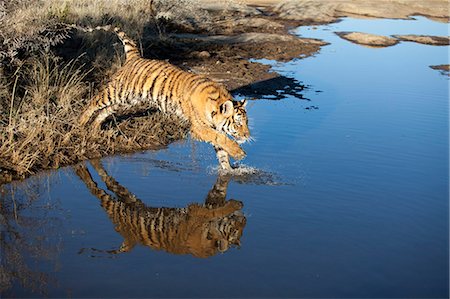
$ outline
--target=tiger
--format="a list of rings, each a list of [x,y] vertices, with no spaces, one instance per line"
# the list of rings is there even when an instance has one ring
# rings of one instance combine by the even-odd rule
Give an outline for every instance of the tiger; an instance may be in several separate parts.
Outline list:
[[[98,130],[103,122],[112,114],[143,104],[166,113],[173,113],[189,123],[191,136],[197,140],[207,142],[213,145],[221,169],[227,170],[231,169],[229,155],[236,160],[242,159],[247,155],[240,145],[250,139],[250,134],[246,109],[247,100],[235,101],[225,86],[203,76],[185,71],[168,62],[154,59],[147,59],[142,57],[136,43],[117,27],[104,26],[95,28],[114,32],[123,44],[125,55],[125,62],[113,77],[111,81],[93,97],[79,119],[79,125],[84,126],[92,121],[93,130]]]
[[[189,254],[195,257],[202,258],[210,257],[219,253],[223,253],[233,246],[240,246],[240,240],[246,223],[246,219],[241,210],[243,206],[242,202],[234,200],[226,200],[226,192],[230,176],[219,176],[215,184],[208,194],[203,205],[194,203],[182,208],[158,207],[149,207],[109,175],[98,160],[92,160],[91,164],[108,189],[115,194],[115,198],[99,187],[84,164],[76,165],[75,170],[77,175],[85,184],[91,193],[99,199],[102,207],[114,225],[117,232],[123,236],[124,240],[119,248],[105,251],[109,254],[117,254],[129,252],[137,245],[147,246],[155,250],[163,250],[172,254]]]

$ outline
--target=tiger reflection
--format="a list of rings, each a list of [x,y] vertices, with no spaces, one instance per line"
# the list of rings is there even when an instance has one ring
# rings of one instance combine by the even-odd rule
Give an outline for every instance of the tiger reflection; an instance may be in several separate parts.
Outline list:
[[[240,240],[246,223],[246,219],[241,210],[243,206],[242,202],[234,200],[226,200],[226,194],[230,176],[219,176],[215,184],[208,194],[204,204],[191,204],[184,208],[152,207],[147,206],[139,199],[108,174],[99,161],[91,161],[93,167],[107,187],[116,197],[112,196],[97,186],[85,165],[76,166],[76,173],[86,185],[92,194],[99,199],[103,208],[119,233],[123,236],[124,240],[119,249],[107,251],[112,254],[131,251],[136,245],[143,245],[158,250],[163,250],[175,254],[190,254],[196,257],[205,258],[227,250],[232,246],[240,246]]]

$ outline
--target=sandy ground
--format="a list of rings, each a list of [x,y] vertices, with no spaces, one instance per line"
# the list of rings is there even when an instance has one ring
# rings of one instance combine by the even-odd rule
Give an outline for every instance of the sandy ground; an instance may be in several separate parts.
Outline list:
[[[260,0],[244,0],[244,2],[250,5],[261,6],[270,6],[275,8],[280,14],[283,17],[291,19],[303,20],[310,19],[317,21],[329,22],[343,16],[360,17],[393,18],[407,18],[412,15],[424,15],[439,21],[449,22],[449,0],[333,0],[290,0],[286,1]]]

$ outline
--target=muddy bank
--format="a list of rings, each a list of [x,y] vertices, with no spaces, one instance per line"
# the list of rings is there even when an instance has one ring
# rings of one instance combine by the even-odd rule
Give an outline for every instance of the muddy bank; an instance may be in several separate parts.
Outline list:
[[[0,185],[15,180],[24,179],[43,170],[56,169],[61,167],[78,163],[88,159],[102,158],[110,155],[130,153],[147,150],[161,150],[171,143],[186,138],[189,132],[189,124],[174,116],[147,110],[129,114],[104,122],[102,133],[90,134],[82,128],[75,129],[68,132],[61,132],[61,140],[56,136],[46,137],[55,139],[51,141],[41,141],[43,145],[38,145],[39,139],[30,134],[29,138],[34,140],[27,144],[22,155],[32,156],[37,153],[38,157],[31,168],[24,170],[22,165],[13,160],[6,160],[0,157]],[[51,152],[43,152],[42,146],[46,147]]]
[[[321,46],[326,43],[311,39],[300,39],[291,35],[287,35],[256,33],[249,33],[236,36],[197,36],[193,35],[189,36],[184,35],[177,37],[177,41],[187,44],[191,44],[190,49],[194,49],[188,56],[196,58],[188,61],[180,61],[180,63],[198,74],[203,74],[225,85],[231,90],[243,87],[259,81],[264,81],[279,76],[278,74],[272,71],[269,66],[254,62],[250,62],[249,59],[267,59],[281,61],[288,61],[295,58],[302,57],[306,57],[317,53]]]

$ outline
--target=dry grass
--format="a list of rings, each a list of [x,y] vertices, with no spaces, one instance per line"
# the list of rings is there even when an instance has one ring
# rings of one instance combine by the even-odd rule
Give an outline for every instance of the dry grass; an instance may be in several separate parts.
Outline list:
[[[86,0],[6,0],[0,1],[0,39],[7,48],[0,49],[0,56],[14,58],[21,55],[20,50],[32,51],[41,50],[48,51],[50,47],[62,43],[69,35],[67,28],[61,25],[75,23],[79,25],[93,27],[108,24],[119,26],[132,37],[139,40],[147,26],[155,26],[160,33],[164,33],[164,26],[168,23],[182,25],[206,24],[209,20],[207,12],[201,8],[197,1],[193,0],[98,0],[94,1]]]
[[[67,141],[73,126],[76,122],[77,111],[81,107],[80,97],[86,93],[87,88],[83,81],[85,74],[75,67],[75,61],[70,62],[64,66],[60,66],[56,58],[49,56],[31,59],[19,69],[15,76],[15,85],[12,92],[8,114],[2,118],[2,133],[0,137],[0,164],[4,168],[20,173],[30,172],[38,165],[45,168],[59,165],[61,160],[65,160],[61,156],[62,148],[67,147]],[[24,89],[22,96],[17,96],[18,91],[16,83],[28,78],[28,82]]]

